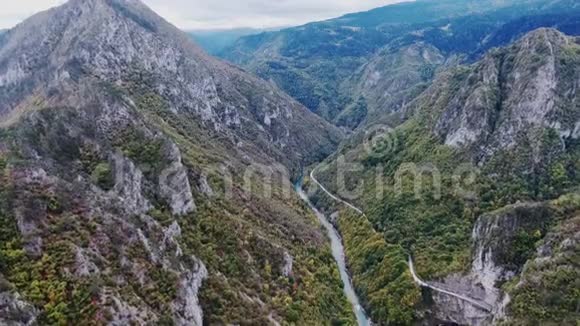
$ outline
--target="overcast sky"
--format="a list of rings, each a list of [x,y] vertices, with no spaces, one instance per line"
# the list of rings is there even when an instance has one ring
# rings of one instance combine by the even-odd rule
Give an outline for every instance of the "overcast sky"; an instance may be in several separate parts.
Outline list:
[[[142,0],[159,14],[182,29],[223,29],[243,27],[265,28],[303,24],[307,22],[331,18],[347,13],[361,11],[401,1],[403,0]],[[65,2],[65,0],[1,0],[0,7],[0,28],[10,28],[27,17],[37,12]]]

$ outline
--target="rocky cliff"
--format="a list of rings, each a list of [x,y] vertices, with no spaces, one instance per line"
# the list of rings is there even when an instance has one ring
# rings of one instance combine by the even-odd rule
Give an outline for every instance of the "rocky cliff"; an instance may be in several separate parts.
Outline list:
[[[61,6],[36,15],[0,36],[0,272],[3,276],[1,318],[19,326],[35,320],[40,324],[71,324],[83,320],[90,324],[124,325],[129,323],[190,325],[251,323],[258,324],[288,320],[300,323],[352,319],[330,251],[313,217],[292,192],[289,180],[300,166],[331,152],[341,138],[341,133],[271,85],[206,55],[183,34],[137,0],[72,0]]]
[[[502,285],[521,273],[525,262],[533,257],[536,242],[543,238],[547,233],[555,218],[555,210],[548,204],[539,203],[535,204],[519,204],[503,208],[498,211],[486,214],[478,218],[473,229],[472,240],[472,252],[471,271],[466,274],[455,274],[447,276],[440,282],[435,282],[436,286],[458,293],[464,294],[489,306],[491,311],[485,311],[466,302],[441,294],[433,293],[436,306],[435,315],[441,319],[448,320],[464,325],[486,325],[503,320],[506,316],[506,310],[510,300],[510,296],[502,290]]]
[[[481,155],[493,155],[495,151],[515,146],[522,134],[540,128],[552,128],[562,137],[562,147],[566,148],[565,139],[577,139],[580,135],[579,113],[576,109],[579,104],[575,95],[577,85],[578,65],[577,58],[579,45],[577,40],[550,29],[540,29],[526,36],[511,47],[495,51],[488,55],[478,64],[468,71],[463,71],[455,77],[460,78],[457,92],[445,102],[437,104],[443,108],[438,117],[435,130],[449,146],[472,146],[481,148]],[[437,110],[438,106],[432,101],[421,105],[432,105]],[[488,145],[482,146],[483,141]]]
[[[576,94],[579,73],[578,40],[549,29],[539,29],[506,48],[492,51],[478,64],[455,73],[448,83],[451,87],[445,89],[433,87],[419,98],[428,99],[419,106],[430,108],[423,115],[435,125],[434,133],[448,146],[464,151],[489,179],[497,184],[485,191],[498,192],[502,195],[483,194],[482,201],[493,200],[497,206],[508,205],[479,216],[474,224],[471,241],[470,272],[448,275],[442,279],[441,287],[463,293],[488,304],[492,309],[491,314],[472,314],[473,308],[461,303],[450,304],[449,299],[436,294],[435,300],[439,316],[463,324],[482,324],[529,321],[532,315],[541,320],[567,322],[577,314],[573,301],[567,301],[570,289],[558,282],[549,285],[546,275],[568,278],[578,273],[577,269],[567,265],[557,272],[551,268],[545,273],[529,268],[540,261],[558,260],[553,246],[551,238],[558,238],[571,244],[566,250],[574,250],[574,230],[566,236],[562,234],[562,225],[574,226],[578,209],[577,195],[568,195],[555,199],[568,192],[577,193],[578,137],[576,130],[580,121],[580,108]],[[536,278],[543,294],[535,301],[522,294],[525,282],[519,278]],[[544,296],[562,295],[566,299],[549,302]],[[519,181],[519,185],[509,183],[527,177],[532,178],[528,183]],[[518,195],[522,185],[529,195]],[[516,160],[506,165],[509,159]],[[559,309],[561,314],[552,312]]]
[[[3,35],[0,52],[0,86],[4,89],[0,111],[6,124],[17,118],[23,110],[34,110],[34,103],[20,104],[31,98],[42,99],[52,106],[73,105],[80,106],[85,99],[81,97],[74,99],[79,103],[61,103],[71,99],[67,96],[58,96],[68,90],[71,94],[76,86],[87,82],[86,77],[120,88],[141,88],[132,90],[142,95],[146,91],[154,92],[165,100],[168,111],[179,116],[188,115],[196,118],[202,126],[228,139],[234,145],[256,146],[281,161],[299,163],[311,150],[329,153],[341,135],[308,112],[304,108],[269,84],[255,78],[227,64],[209,57],[189,40],[187,36],[163,20],[137,1],[89,1],[75,0],[55,9],[36,15]],[[321,144],[320,148],[307,148],[303,144]]]
[[[565,257],[573,257],[575,231],[563,232],[563,225],[576,230],[578,209],[577,194],[580,183],[577,172],[580,160],[579,140],[576,130],[580,121],[580,106],[577,97],[580,69],[580,44],[577,38],[567,36],[553,29],[540,29],[526,35],[510,46],[492,50],[474,65],[453,68],[439,74],[434,83],[403,109],[404,122],[394,129],[380,124],[364,129],[318,170],[318,179],[334,193],[355,196],[352,200],[365,211],[375,230],[383,233],[393,255],[402,247],[413,255],[419,276],[440,288],[471,297],[491,309],[479,309],[468,302],[433,291],[424,294],[424,304],[434,303],[414,317],[423,320],[446,320],[461,324],[484,325],[506,321],[516,323],[532,320],[526,314],[547,323],[565,323],[577,316],[573,291],[568,284],[579,270],[564,262]],[[564,293],[561,300],[549,301],[560,294]],[[373,260],[372,252],[367,252],[367,259]],[[536,284],[540,287],[535,291],[530,284]]]
[[[436,48],[429,44],[418,42],[419,43],[401,47],[386,47],[375,55],[341,86],[343,93],[359,94],[360,98],[342,111],[335,119],[335,123],[341,126],[346,126],[354,129],[365,121],[372,124],[380,120],[394,124],[397,119],[396,115],[410,102],[426,88],[439,69],[453,60],[449,60]],[[364,110],[359,109],[359,105],[364,105]]]

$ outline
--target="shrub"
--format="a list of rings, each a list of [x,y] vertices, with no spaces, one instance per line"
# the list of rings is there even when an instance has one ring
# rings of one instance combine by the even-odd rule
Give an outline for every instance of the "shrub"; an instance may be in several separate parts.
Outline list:
[[[92,173],[92,181],[96,184],[102,189],[107,191],[113,189],[115,185],[115,181],[113,173],[111,168],[108,163],[99,163],[94,169]]]

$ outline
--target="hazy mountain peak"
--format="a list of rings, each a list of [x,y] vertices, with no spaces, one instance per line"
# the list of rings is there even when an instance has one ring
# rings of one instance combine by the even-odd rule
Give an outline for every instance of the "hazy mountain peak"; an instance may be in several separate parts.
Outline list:
[[[37,14],[18,25],[10,31],[10,36],[6,39],[7,44],[0,51],[0,59],[3,52],[9,51],[18,46],[39,46],[43,48],[58,45],[68,46],[72,43],[85,42],[89,39],[93,40],[97,37],[108,36],[106,40],[110,43],[117,37],[136,32],[151,34],[184,41],[182,45],[196,50],[196,54],[201,55],[202,51],[190,42],[184,42],[187,38],[176,28],[152,11],[139,0],[71,0],[65,4]]]
[[[577,108],[575,79],[578,72],[576,60],[578,60],[576,38],[567,36],[554,29],[542,28],[529,33],[510,46],[493,50],[477,63],[467,68],[454,71],[451,83],[447,74],[443,74],[416,102],[431,113],[435,112],[437,116],[436,131],[445,141],[447,145],[458,147],[472,147],[485,159],[502,149],[511,148],[521,143],[521,139],[538,130],[551,127],[564,139],[568,137],[577,138],[580,118]],[[437,100],[443,98],[444,89],[455,82],[457,87],[449,99],[436,104]]]
[[[561,32],[555,29],[551,28],[540,28],[531,32],[526,35],[516,43],[516,47],[531,48],[543,45],[556,46],[560,47],[569,44],[570,38]]]
[[[0,226],[11,230],[19,249],[31,254],[17,265],[28,271],[41,258],[57,254],[50,244],[62,241],[70,261],[59,263],[49,278],[55,285],[66,274],[67,289],[76,289],[89,274],[101,279],[120,279],[116,284],[95,283],[96,290],[86,296],[96,309],[82,309],[75,314],[55,310],[44,302],[44,295],[29,297],[30,282],[15,284],[15,289],[36,308],[26,318],[42,324],[69,324],[83,319],[105,324],[156,324],[203,325],[199,292],[204,279],[223,273],[223,268],[210,262],[220,254],[212,250],[201,252],[195,244],[185,244],[181,237],[196,237],[199,227],[187,228],[200,219],[224,228],[229,221],[215,218],[229,215],[227,207],[247,207],[260,213],[246,212],[242,218],[249,229],[226,231],[235,239],[256,234],[264,235],[259,247],[273,249],[280,262],[295,252],[307,252],[306,245],[294,241],[320,238],[317,231],[302,227],[308,220],[293,201],[281,202],[268,197],[255,206],[237,195],[255,202],[251,189],[243,191],[239,179],[246,169],[269,167],[286,175],[289,169],[296,177],[301,167],[331,153],[341,138],[341,133],[270,84],[205,54],[183,33],[136,0],[73,0],[63,5],[33,16],[0,37],[0,198],[10,198],[10,208],[4,199],[0,207]],[[58,221],[73,216],[74,223],[94,222],[94,232],[83,241],[53,232]],[[45,204],[31,204],[40,193],[57,195],[58,209],[53,211]],[[235,292],[251,287],[251,282],[241,277],[228,275],[225,280]],[[6,270],[0,253],[0,273],[13,283],[19,269]],[[270,315],[274,308],[251,307],[256,319]],[[69,293],[58,298],[57,308],[72,306]],[[244,262],[244,269],[260,272],[265,268]],[[205,311],[212,324],[224,315]],[[5,186],[9,183],[19,189],[13,198]],[[3,164],[17,155],[20,163],[16,166]],[[123,265],[133,270],[127,275],[116,268]],[[210,235],[211,241],[222,242],[221,236]],[[261,262],[257,255],[250,254],[252,262]],[[269,220],[267,229],[256,224]],[[5,287],[0,283],[0,302]],[[93,258],[107,256],[115,252],[104,261]],[[145,251],[134,252],[135,244]],[[241,248],[232,257],[247,251]]]
[[[10,91],[0,92],[0,116],[5,115],[4,120],[11,121],[15,118],[12,112],[25,99],[34,95],[46,99],[52,105],[62,105],[61,99],[71,100],[69,96],[55,96],[67,91],[74,95],[75,85],[90,76],[102,81],[119,85],[132,82],[135,74],[150,76],[150,88],[159,92],[174,113],[193,114],[215,132],[231,131],[238,134],[244,122],[245,133],[254,128],[261,136],[250,139],[267,142],[275,139],[279,148],[289,146],[300,133],[289,132],[293,123],[299,128],[305,128],[309,123],[324,124],[323,128],[309,128],[317,133],[331,127],[271,85],[227,64],[210,57],[195,45],[188,36],[167,22],[137,0],[73,0],[63,5],[36,15],[9,31],[0,44],[0,87],[7,87]],[[335,129],[332,135],[339,136]],[[276,155],[287,156],[281,152]]]
[[[154,13],[141,1],[139,0],[70,0],[62,6],[73,7],[84,9],[85,8],[89,8],[93,10],[102,10],[107,7],[117,10],[130,10]]]

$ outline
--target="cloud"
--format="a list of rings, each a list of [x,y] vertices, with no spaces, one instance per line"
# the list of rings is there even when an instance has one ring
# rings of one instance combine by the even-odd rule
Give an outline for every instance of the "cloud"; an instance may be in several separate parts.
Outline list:
[[[243,27],[265,28],[303,24],[303,23],[336,17],[346,13],[361,11],[401,1],[403,0],[142,0],[159,14],[182,29],[225,29]],[[0,16],[0,28],[9,28],[34,13],[65,2],[64,0],[18,0],[4,2]]]
[[[402,0],[273,0],[240,0],[236,1],[228,0],[147,0],[146,2],[157,12],[180,27],[186,29],[207,29],[245,27],[255,27],[259,28],[295,25],[336,17],[347,13],[365,10],[401,1]]]
[[[12,1],[6,0],[1,4],[0,19],[0,28],[9,28],[20,22],[35,13],[66,2],[65,0],[22,0]]]

